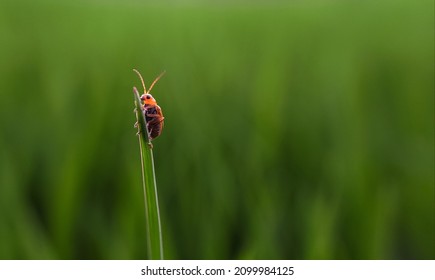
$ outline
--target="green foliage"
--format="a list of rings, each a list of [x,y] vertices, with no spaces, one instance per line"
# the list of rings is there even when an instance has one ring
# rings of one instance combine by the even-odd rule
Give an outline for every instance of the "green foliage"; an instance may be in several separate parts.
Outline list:
[[[161,136],[153,141],[165,257],[171,259],[434,259],[435,214],[434,197],[434,58],[433,1],[262,1],[219,4],[147,3],[140,1],[23,1],[1,0],[0,5],[0,168],[0,259],[143,259],[147,257],[144,205],[137,143],[130,87],[138,82],[131,69],[139,68],[147,84],[164,69],[168,72],[152,91],[165,115],[165,127]]]

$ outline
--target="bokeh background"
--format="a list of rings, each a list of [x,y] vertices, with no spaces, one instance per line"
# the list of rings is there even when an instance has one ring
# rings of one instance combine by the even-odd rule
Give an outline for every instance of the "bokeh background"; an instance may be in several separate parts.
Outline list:
[[[146,259],[145,219],[138,144],[136,135],[132,88],[141,84],[132,67],[140,70],[148,85],[163,70],[168,71],[152,91],[163,110],[166,120],[164,133],[153,142],[165,252],[167,259],[434,259],[435,215],[434,162],[434,3],[430,0],[341,1],[337,0],[297,1],[108,1],[0,0],[0,259]]]

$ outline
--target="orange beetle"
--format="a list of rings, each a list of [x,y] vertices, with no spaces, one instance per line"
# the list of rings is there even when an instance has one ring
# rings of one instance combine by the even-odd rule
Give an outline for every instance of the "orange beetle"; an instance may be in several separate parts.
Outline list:
[[[151,90],[158,80],[162,77],[165,72],[162,72],[153,82],[147,92],[144,81],[140,73],[135,69],[132,70],[137,73],[141,80],[144,90],[144,94],[140,97],[142,101],[142,111],[145,116],[146,123],[149,139],[150,141],[156,138],[161,134],[163,127],[164,122],[164,118],[160,106],[158,106],[156,101],[150,93]]]

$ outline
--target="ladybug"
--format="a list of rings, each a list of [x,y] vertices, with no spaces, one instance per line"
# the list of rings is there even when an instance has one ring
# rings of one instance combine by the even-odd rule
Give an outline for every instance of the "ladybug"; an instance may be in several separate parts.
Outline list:
[[[151,90],[158,80],[162,77],[165,72],[162,72],[153,82],[147,92],[144,81],[141,75],[138,70],[134,69],[132,70],[136,72],[141,80],[144,90],[144,94],[142,94],[140,98],[142,102],[142,111],[145,117],[148,135],[150,141],[156,138],[161,134],[163,127],[164,123],[164,119],[163,114],[161,108],[157,105],[157,101],[154,98],[150,93]]]

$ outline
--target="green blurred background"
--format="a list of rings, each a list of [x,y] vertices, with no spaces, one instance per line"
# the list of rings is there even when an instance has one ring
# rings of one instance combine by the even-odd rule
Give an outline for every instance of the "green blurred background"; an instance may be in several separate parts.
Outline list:
[[[434,2],[429,0],[413,1],[194,1],[40,1],[0,0],[0,259],[146,259],[146,243],[144,206],[132,89],[141,83],[132,68],[140,69],[148,85],[163,70],[168,71],[152,91],[167,118],[163,134],[153,141],[165,252],[167,259],[434,259],[435,217],[434,164]]]

